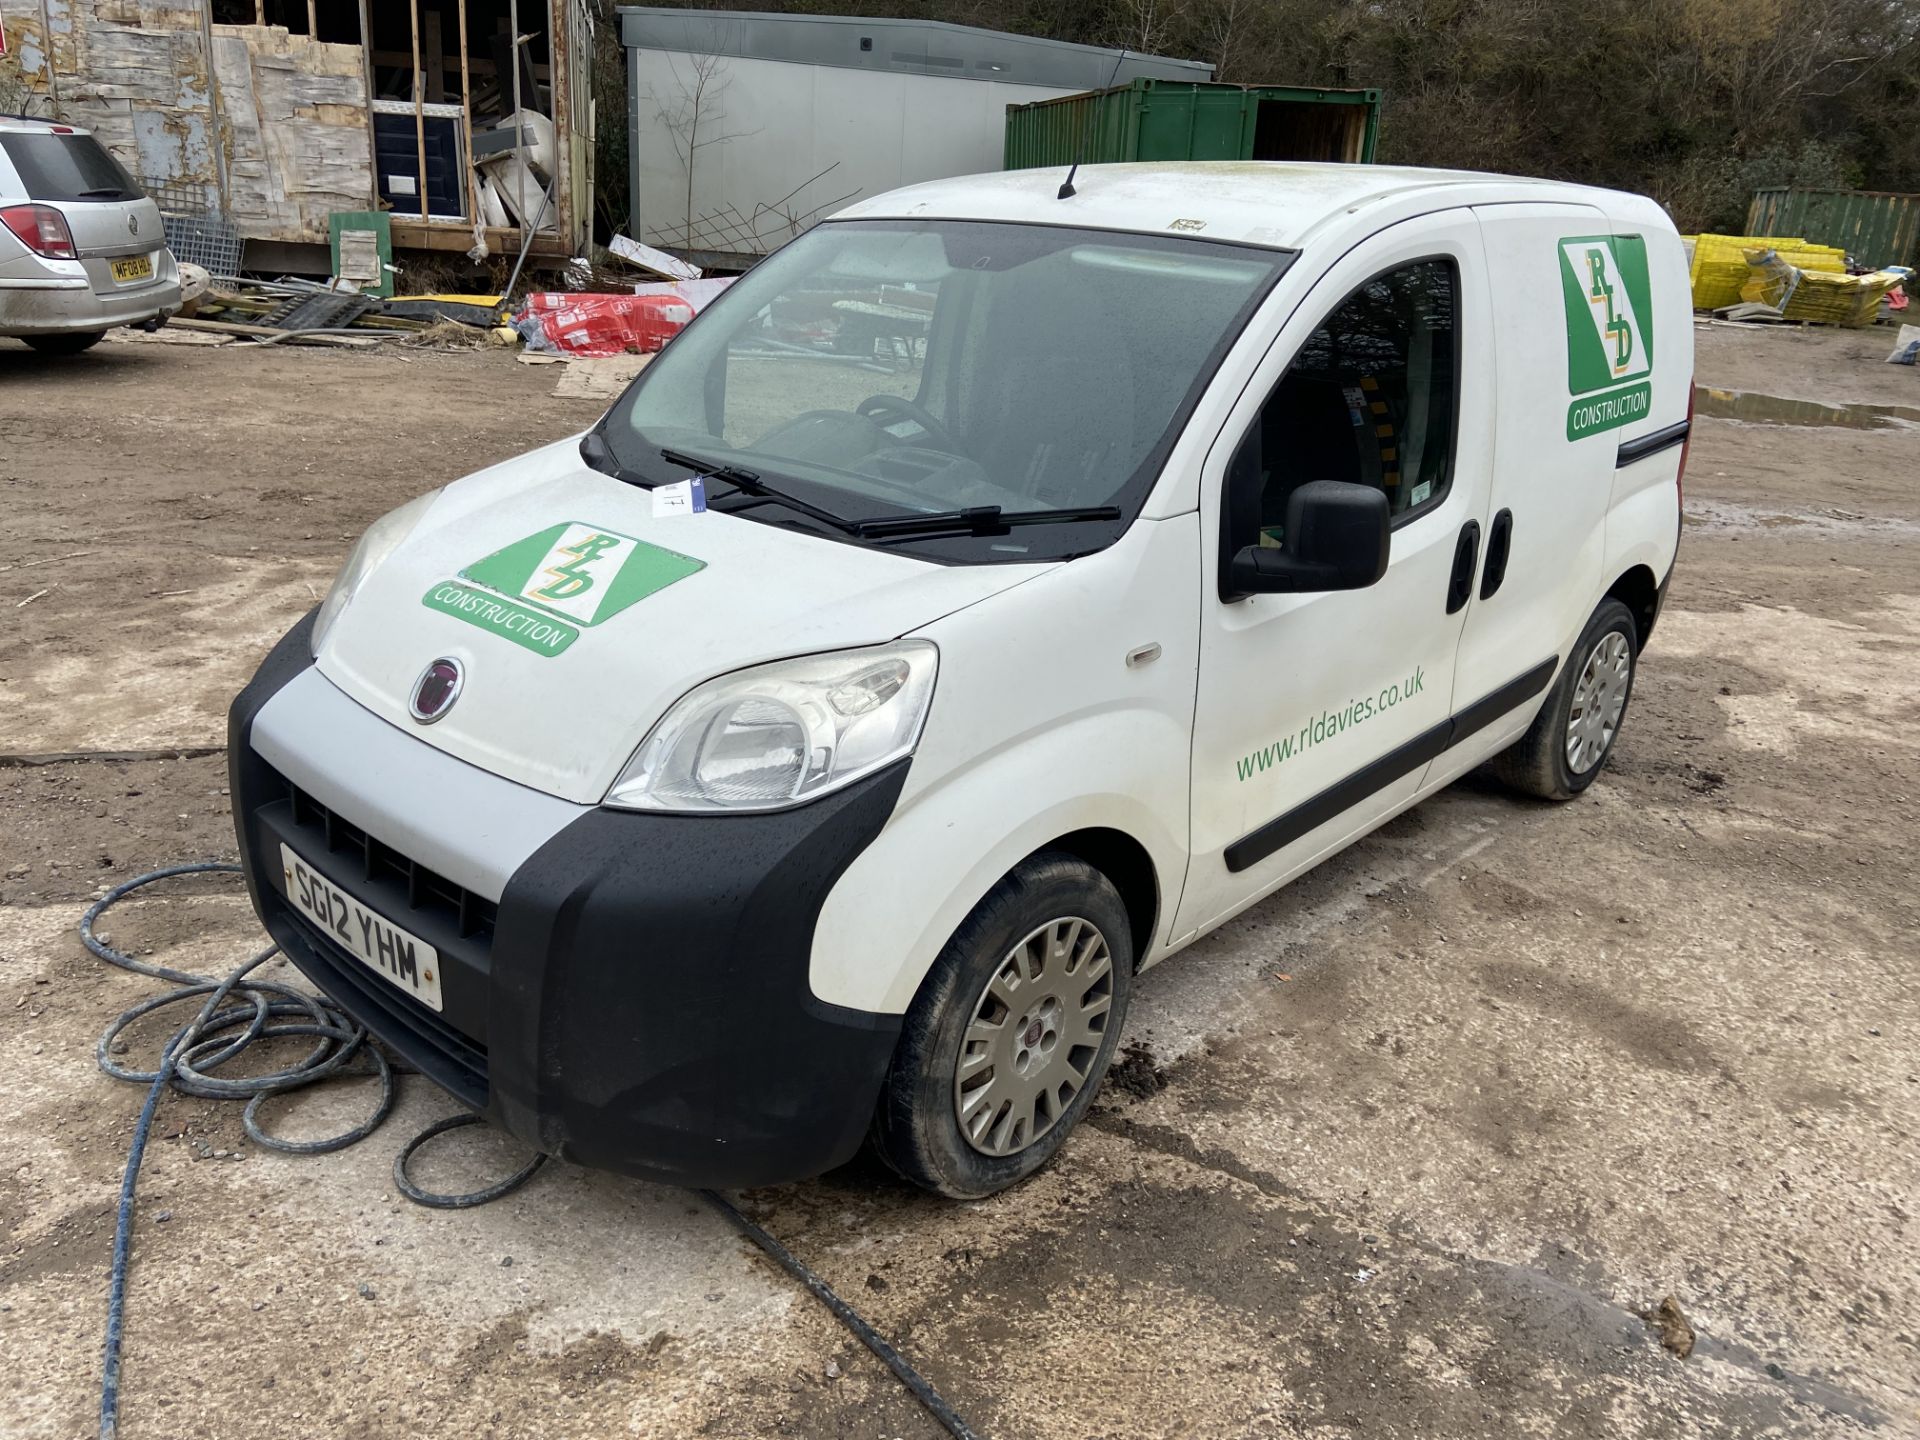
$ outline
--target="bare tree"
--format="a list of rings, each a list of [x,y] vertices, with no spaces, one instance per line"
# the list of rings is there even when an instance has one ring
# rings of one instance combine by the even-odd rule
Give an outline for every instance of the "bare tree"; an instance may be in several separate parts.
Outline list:
[[[697,166],[701,151],[758,133],[754,131],[727,131],[725,97],[730,81],[725,57],[714,52],[700,52],[677,56],[668,51],[665,58],[675,87],[674,94],[656,97],[660,122],[674,145],[685,173],[683,246],[694,249],[693,223]]]
[[[1152,55],[1160,53],[1168,43],[1175,25],[1187,12],[1186,0],[1119,0],[1115,7],[1117,39],[1126,49]]]
[[[1202,15],[1201,29],[1218,78],[1231,78],[1235,45],[1253,10],[1252,0],[1213,0]]]
[[[15,53],[0,55],[0,114],[33,115],[33,107],[41,102],[42,94],[22,68]]]

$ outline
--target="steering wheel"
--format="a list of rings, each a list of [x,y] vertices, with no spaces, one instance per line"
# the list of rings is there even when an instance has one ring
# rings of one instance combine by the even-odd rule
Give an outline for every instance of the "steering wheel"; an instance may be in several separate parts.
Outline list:
[[[957,454],[963,453],[954,438],[941,422],[922,406],[901,397],[880,393],[868,397],[857,406],[855,413],[870,419],[889,413],[901,415],[913,421],[942,448]]]

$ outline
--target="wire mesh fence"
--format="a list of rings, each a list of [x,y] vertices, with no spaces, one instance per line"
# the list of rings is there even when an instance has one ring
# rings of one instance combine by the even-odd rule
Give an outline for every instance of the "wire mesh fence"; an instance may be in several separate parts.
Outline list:
[[[215,275],[236,275],[241,265],[243,242],[235,227],[221,212],[208,186],[188,181],[148,182],[145,187],[160,209],[167,243],[176,260],[199,265]]]

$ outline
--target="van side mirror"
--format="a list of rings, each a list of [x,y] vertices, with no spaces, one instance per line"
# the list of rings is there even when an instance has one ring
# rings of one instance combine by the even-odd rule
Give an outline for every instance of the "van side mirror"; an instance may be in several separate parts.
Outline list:
[[[1342,481],[1314,481],[1299,486],[1288,497],[1284,549],[1250,544],[1231,556],[1225,589],[1236,596],[1264,593],[1294,593],[1360,589],[1374,585],[1385,573],[1390,552],[1390,514],[1386,494],[1374,486]]]

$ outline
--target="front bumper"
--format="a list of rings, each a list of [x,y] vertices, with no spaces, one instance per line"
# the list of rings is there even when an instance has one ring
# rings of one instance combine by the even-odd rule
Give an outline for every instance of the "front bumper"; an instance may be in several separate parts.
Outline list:
[[[310,617],[284,638],[231,708],[229,758],[235,819],[249,892],[265,926],[298,968],[378,1037],[462,1102],[540,1150],[581,1164],[684,1185],[731,1187],[775,1183],[819,1173],[851,1158],[866,1134],[902,1019],[823,1004],[810,993],[808,972],[815,919],[832,885],[887,822],[904,781],[906,762],[803,809],[773,814],[714,817],[650,815],[587,807],[530,851],[493,899],[419,863],[380,815],[352,807],[351,786],[321,794],[275,770],[252,743],[253,724],[274,695],[309,668]],[[445,1006],[438,1015],[386,981],[305,921],[280,890],[282,842],[360,899],[439,949]],[[443,757],[396,727],[377,722],[391,737],[378,742]],[[474,770],[508,804],[521,787]]]

